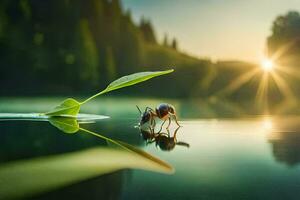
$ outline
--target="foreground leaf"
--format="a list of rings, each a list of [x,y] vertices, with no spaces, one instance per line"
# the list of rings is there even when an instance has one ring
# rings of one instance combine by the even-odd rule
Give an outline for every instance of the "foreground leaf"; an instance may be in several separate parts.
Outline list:
[[[56,127],[62,131],[66,133],[71,133],[69,134],[76,133],[79,129],[79,124],[76,118],[64,117],[51,117],[48,119],[51,124]]]
[[[127,151],[108,148],[96,148],[72,153],[68,153],[60,155],[50,156],[19,161],[15,161],[5,164],[0,165],[0,181],[1,185],[0,190],[0,200],[9,199],[23,199],[27,197],[31,197],[36,195],[83,181],[95,177],[122,169],[140,169],[154,171],[164,173],[170,173],[169,169],[149,159]]]
[[[60,104],[50,111],[46,113],[45,114],[45,115],[52,116],[75,116],[79,113],[80,107],[80,103],[74,99],[73,98],[69,98],[65,100]]]

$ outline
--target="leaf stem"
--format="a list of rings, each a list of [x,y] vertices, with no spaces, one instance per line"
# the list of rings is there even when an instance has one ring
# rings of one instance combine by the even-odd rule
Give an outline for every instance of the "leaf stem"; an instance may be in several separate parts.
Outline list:
[[[88,98],[82,102],[80,102],[80,105],[84,104],[96,97],[107,92],[107,91],[105,88],[104,90]]]

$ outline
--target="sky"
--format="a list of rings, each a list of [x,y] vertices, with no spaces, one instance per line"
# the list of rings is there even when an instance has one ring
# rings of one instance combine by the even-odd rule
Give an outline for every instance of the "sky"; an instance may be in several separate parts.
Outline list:
[[[300,0],[122,0],[123,8],[131,10],[134,21],[139,22],[142,16],[150,19],[155,29],[157,38],[162,41],[164,34],[168,34],[169,38],[175,37],[178,41],[180,50],[194,56],[201,58],[210,58],[214,60],[241,60],[253,62],[260,62],[266,49],[266,39],[271,33],[272,23],[278,15],[282,15],[291,10],[300,11]]]

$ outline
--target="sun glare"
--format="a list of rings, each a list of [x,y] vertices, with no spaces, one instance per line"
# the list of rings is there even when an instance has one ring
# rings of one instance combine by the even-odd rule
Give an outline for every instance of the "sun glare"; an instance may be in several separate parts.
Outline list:
[[[268,118],[265,118],[263,121],[263,127],[264,129],[269,131],[272,130],[273,126],[272,120]]]
[[[264,71],[268,72],[273,70],[274,68],[274,64],[272,60],[267,58],[266,58],[262,60],[261,63],[261,67]]]

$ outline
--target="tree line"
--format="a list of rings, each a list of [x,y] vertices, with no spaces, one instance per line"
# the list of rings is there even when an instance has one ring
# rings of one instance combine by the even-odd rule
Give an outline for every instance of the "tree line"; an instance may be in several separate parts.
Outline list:
[[[158,41],[153,27],[149,19],[142,18],[138,24],[133,22],[130,10],[123,10],[120,0],[53,0],[49,1],[33,0],[0,0],[0,96],[17,95],[83,95],[93,93],[106,85],[113,80],[121,76],[139,71],[158,70],[173,68],[177,71],[169,76],[162,77],[157,81],[153,81],[138,87],[133,87],[117,93],[124,95],[135,95],[183,98],[190,97],[198,97],[209,98],[216,95],[234,79],[257,66],[255,64],[233,61],[220,61],[216,63],[208,59],[198,59],[182,53],[178,48],[178,43],[176,39],[172,39],[165,35],[163,41]],[[293,66],[299,62],[299,50],[300,18],[298,12],[292,11],[275,19],[272,28],[272,34],[266,39],[270,56],[287,43],[294,43],[291,47],[281,55],[281,62],[286,58],[293,58]],[[260,81],[255,81],[246,84],[226,97],[234,100],[238,99],[247,101],[253,98]],[[277,95],[275,88],[273,95]],[[292,85],[300,85],[293,82]]]

